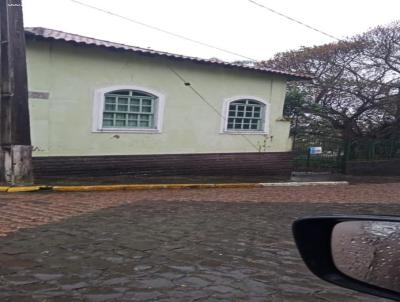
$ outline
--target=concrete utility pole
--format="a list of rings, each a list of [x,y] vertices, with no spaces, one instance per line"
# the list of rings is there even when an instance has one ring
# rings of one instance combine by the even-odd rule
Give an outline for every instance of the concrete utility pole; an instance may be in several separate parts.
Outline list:
[[[0,40],[1,44],[0,53],[0,90],[1,94],[0,105],[0,182],[5,182],[12,185],[22,185],[33,183],[32,162],[32,150],[30,132],[26,60],[25,41],[25,36],[23,24],[22,7],[21,0],[0,0]]]

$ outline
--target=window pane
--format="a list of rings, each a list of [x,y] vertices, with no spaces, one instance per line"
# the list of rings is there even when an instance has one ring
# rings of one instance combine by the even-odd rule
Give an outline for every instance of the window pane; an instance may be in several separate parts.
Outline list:
[[[131,127],[137,127],[138,125],[138,124],[137,120],[128,120],[128,126]]]
[[[118,111],[128,111],[128,105],[118,105]]]
[[[118,100],[118,104],[125,105],[127,105],[129,100],[128,98],[123,98],[119,97]]]
[[[237,114],[238,117],[243,117],[244,116],[244,112],[242,111],[238,111]]]
[[[257,118],[261,117],[260,116],[260,113],[254,113],[254,117]]]
[[[241,124],[235,124],[234,128],[237,129],[241,129]]]
[[[132,91],[132,95],[135,96],[152,96],[143,92],[137,91]]]
[[[124,120],[116,120],[115,125],[117,127],[122,127],[126,126],[126,121]]]
[[[142,108],[142,112],[151,112],[151,107],[149,106],[143,106]]]
[[[110,92],[110,94],[121,95],[128,95],[130,94],[130,90],[117,90],[119,91],[114,91]]]
[[[252,117],[252,112],[246,112],[246,115],[244,116],[248,117]]]
[[[257,130],[258,129],[257,125],[252,124],[251,127],[251,129],[256,129]]]
[[[126,114],[116,114],[116,119],[124,119],[125,121],[126,117]]]
[[[115,104],[116,100],[116,98],[114,97],[106,97],[105,102],[107,104]]]
[[[249,129],[250,125],[248,124],[244,124],[243,127],[243,129]]]
[[[140,120],[143,121],[148,121],[149,120],[149,116],[147,115],[140,115]]]
[[[140,121],[140,127],[149,127],[149,122],[147,121]]]
[[[138,115],[136,114],[128,114],[128,119],[131,120],[137,120],[138,119]]]
[[[255,107],[254,108],[254,112],[260,112],[261,107],[257,107],[259,106]]]
[[[105,104],[105,109],[104,107],[105,111],[115,111],[116,107],[115,105],[109,104]]]
[[[237,109],[241,111],[243,111],[245,107],[243,106],[238,106]]]
[[[141,107],[137,106],[130,106],[130,112],[139,112],[139,108]]]
[[[152,101],[148,99],[143,99],[142,101],[142,105],[148,105],[148,106],[152,104]]]
[[[112,113],[104,113],[103,116],[104,119],[113,119],[114,114]]]
[[[113,120],[105,120],[107,119],[103,120],[103,127],[112,127],[113,125]]]

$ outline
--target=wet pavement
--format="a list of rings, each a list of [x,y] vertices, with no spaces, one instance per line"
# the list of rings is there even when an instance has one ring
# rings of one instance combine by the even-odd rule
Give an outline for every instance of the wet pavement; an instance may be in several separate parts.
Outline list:
[[[295,301],[299,302],[330,301],[363,301],[368,302],[388,301],[337,287],[321,281],[307,270],[300,259],[292,240],[290,226],[294,219],[306,215],[339,213],[352,214],[400,214],[400,204],[317,203],[211,202],[138,201],[96,211],[28,229],[23,229],[0,238],[0,301],[60,302],[87,301],[91,302],[112,301],[180,301],[184,302],[199,301]]]

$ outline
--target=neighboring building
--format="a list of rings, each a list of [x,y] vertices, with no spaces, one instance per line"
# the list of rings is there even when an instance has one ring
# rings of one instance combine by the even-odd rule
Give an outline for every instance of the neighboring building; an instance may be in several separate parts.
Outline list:
[[[307,80],[307,76],[274,70],[178,55],[114,43],[43,28],[26,28],[28,74],[30,101],[31,128],[35,160],[35,171],[41,175],[61,175],[64,169],[65,173],[83,175],[92,173],[107,174],[131,173],[160,175],[201,173],[210,174],[238,173],[243,174],[272,174],[287,173],[290,165],[291,140],[289,136],[289,123],[282,115],[287,80]],[[64,168],[59,163],[69,163]]]

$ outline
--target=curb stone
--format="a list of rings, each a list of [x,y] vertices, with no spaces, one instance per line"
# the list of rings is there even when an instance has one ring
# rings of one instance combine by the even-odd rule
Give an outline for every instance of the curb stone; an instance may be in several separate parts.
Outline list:
[[[347,181],[319,181],[315,182],[289,182],[283,183],[285,182],[279,183],[259,183],[264,187],[273,187],[280,186],[284,187],[297,186],[305,186],[328,185],[349,185],[349,182]]]
[[[270,183],[232,183],[210,184],[140,184],[109,185],[74,186],[46,186],[42,185],[32,186],[22,186],[18,187],[6,186],[0,186],[0,192],[14,193],[27,192],[32,192],[44,190],[48,191],[65,192],[79,192],[102,191],[138,190],[170,189],[196,189],[219,188],[246,188],[269,187],[287,187],[306,186],[329,185],[348,185],[348,181],[324,181],[322,182],[292,182]]]

